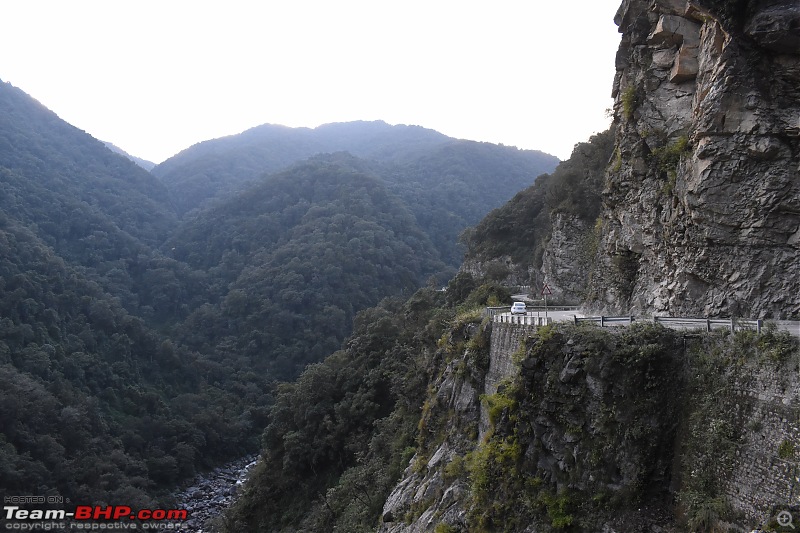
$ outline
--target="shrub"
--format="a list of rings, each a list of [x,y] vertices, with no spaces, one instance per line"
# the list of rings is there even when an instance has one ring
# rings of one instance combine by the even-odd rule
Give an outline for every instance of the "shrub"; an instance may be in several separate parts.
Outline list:
[[[780,444],[778,448],[778,455],[781,459],[785,460],[789,460],[794,459],[796,449],[794,443],[788,440],[783,440]]]
[[[623,92],[621,96],[621,100],[623,107],[623,114],[626,119],[629,120],[632,118],[636,107],[636,92],[635,87],[629,85]]]

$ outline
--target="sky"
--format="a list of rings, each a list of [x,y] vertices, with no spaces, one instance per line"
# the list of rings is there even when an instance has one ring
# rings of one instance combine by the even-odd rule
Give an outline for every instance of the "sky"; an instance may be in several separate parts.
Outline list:
[[[620,38],[612,19],[621,0],[567,0],[560,2],[536,0],[215,0],[0,0],[0,79],[22,89],[70,123],[101,140],[112,142],[131,154],[157,163],[200,141],[233,134],[264,123],[301,127],[356,120],[383,120],[391,124],[421,125],[454,137],[541,150],[566,160],[575,144],[608,127],[615,54]]]

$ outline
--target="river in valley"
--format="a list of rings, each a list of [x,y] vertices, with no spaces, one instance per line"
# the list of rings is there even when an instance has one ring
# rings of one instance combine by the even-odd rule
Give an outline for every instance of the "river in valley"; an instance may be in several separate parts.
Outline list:
[[[234,502],[237,495],[252,468],[256,463],[259,456],[254,454],[244,457],[205,473],[197,475],[189,487],[174,494],[178,509],[187,509],[189,518],[183,525],[182,530],[194,533],[210,533],[207,522],[212,519],[217,517]]]

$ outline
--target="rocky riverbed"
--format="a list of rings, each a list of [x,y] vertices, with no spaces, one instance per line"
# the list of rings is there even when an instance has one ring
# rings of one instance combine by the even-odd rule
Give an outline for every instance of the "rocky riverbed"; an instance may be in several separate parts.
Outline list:
[[[190,519],[186,522],[184,531],[190,531],[194,533],[210,533],[206,522],[218,516],[234,502],[239,489],[246,479],[251,469],[257,462],[258,455],[249,455],[208,472],[197,476],[189,487],[175,494],[177,507],[188,511]]]

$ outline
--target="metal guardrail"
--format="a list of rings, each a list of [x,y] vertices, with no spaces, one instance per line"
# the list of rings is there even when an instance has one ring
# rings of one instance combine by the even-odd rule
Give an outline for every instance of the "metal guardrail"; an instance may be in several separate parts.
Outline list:
[[[744,330],[751,330],[761,333],[766,323],[775,325],[778,331],[785,331],[796,337],[800,337],[800,321],[747,319],[737,318],[706,318],[657,316],[649,317],[625,316],[605,316],[579,317],[575,315],[570,318],[565,317],[563,311],[574,311],[580,308],[573,306],[548,306],[547,311],[561,311],[561,316],[549,316],[547,322],[541,322],[543,307],[527,307],[526,315],[510,315],[510,306],[485,307],[484,316],[490,317],[495,323],[515,324],[535,326],[550,324],[555,320],[572,320],[575,324],[584,323],[594,323],[602,327],[627,326],[635,322],[646,322],[657,323],[672,329],[694,330],[701,329],[709,332],[715,329],[727,329],[731,331]]]
[[[674,329],[698,329],[702,328],[709,332],[713,329],[725,328],[731,331],[742,330],[754,330],[761,334],[764,320],[756,320],[732,318],[728,319],[695,318],[675,317],[665,317],[655,316],[650,319],[638,319],[634,316],[610,316],[580,317],[574,316],[574,323],[596,323],[602,327],[631,325],[634,321],[656,323]]]
[[[577,311],[581,308],[577,306],[536,306],[526,305],[526,311],[529,312],[562,311]],[[484,316],[488,316],[493,317],[502,313],[510,313],[511,306],[495,306],[493,307],[486,307],[484,311]]]
[[[497,314],[493,315],[493,323],[511,324],[524,325],[540,327],[551,324],[553,320],[552,317],[535,316],[527,313],[523,315],[519,314],[511,315],[513,314]]]

